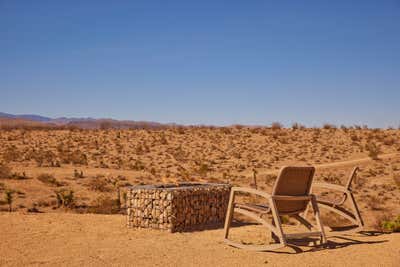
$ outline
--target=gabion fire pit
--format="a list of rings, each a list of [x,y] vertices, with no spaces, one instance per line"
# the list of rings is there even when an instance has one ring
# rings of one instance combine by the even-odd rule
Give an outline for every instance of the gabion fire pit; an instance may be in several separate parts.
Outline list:
[[[150,228],[167,230],[171,232],[178,232],[204,228],[208,225],[212,225],[223,224],[229,200],[229,195],[231,186],[227,184],[215,184],[209,183],[205,184],[193,183],[181,183],[179,184],[157,185],[134,186],[128,189],[127,207],[128,227]]]

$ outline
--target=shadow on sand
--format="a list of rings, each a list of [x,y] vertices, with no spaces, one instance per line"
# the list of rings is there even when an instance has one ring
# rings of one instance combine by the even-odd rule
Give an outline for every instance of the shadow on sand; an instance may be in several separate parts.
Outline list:
[[[328,242],[322,245],[318,244],[319,239],[315,238],[309,238],[295,239],[289,240],[287,247],[294,251],[264,251],[280,254],[298,254],[303,253],[314,252],[324,250],[329,250],[338,249],[350,246],[368,244],[374,244],[385,243],[389,240],[373,240],[365,241],[357,240],[357,235],[360,237],[369,237],[378,236],[391,233],[385,233],[387,232],[375,231],[347,232],[355,227],[349,226],[347,227],[340,227],[330,228],[336,232],[328,232]],[[236,227],[253,225],[257,225],[257,223],[241,222],[237,221],[231,226]],[[342,233],[339,231],[343,231]]]

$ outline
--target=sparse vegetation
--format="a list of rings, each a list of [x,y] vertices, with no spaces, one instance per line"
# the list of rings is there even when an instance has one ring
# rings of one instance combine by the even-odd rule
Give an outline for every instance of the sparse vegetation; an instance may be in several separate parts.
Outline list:
[[[400,215],[396,218],[392,220],[383,220],[381,223],[381,227],[384,231],[389,232],[400,232]]]
[[[281,123],[277,122],[273,122],[271,125],[271,129],[276,130],[284,128],[283,127],[283,125]]]
[[[97,176],[90,179],[88,184],[88,188],[93,191],[106,192],[110,191],[111,189],[109,184],[105,177],[101,175],[97,175]]]
[[[73,190],[67,189],[63,189],[55,192],[57,201],[57,206],[58,208],[62,207],[67,208],[73,208],[75,205],[75,201],[74,194]]]
[[[12,210],[12,206],[14,198],[13,196],[14,192],[13,190],[9,190],[9,189],[5,191],[5,202],[8,204],[9,208],[9,212],[13,211]]]
[[[89,208],[89,212],[91,213],[102,214],[115,214],[120,213],[120,201],[117,200],[105,195],[101,195],[94,201],[93,205]]]
[[[45,184],[52,186],[56,186],[58,187],[63,185],[63,183],[59,182],[52,174],[44,173],[41,174],[37,176],[37,178],[40,181]]]
[[[396,190],[395,184],[399,184],[400,159],[396,157],[388,158],[382,154],[397,152],[399,148],[398,142],[392,140],[400,139],[400,130],[381,130],[350,127],[336,131],[320,128],[305,128],[299,124],[295,124],[289,129],[277,124],[272,127],[249,127],[240,125],[229,127],[186,127],[166,129],[162,131],[137,129],[133,130],[90,130],[68,129],[23,131],[19,130],[0,131],[0,177],[1,181],[0,194],[4,195],[8,187],[27,194],[14,193],[13,211],[25,207],[35,207],[45,212],[58,206],[78,212],[88,211],[90,205],[101,193],[111,198],[115,206],[123,206],[124,191],[118,192],[118,188],[131,185],[159,183],[173,183],[187,181],[227,182],[237,186],[256,186],[261,190],[269,190],[276,178],[278,167],[287,164],[321,164],[358,158],[365,152],[369,144],[375,144],[378,149],[378,161],[368,162],[353,185],[357,198],[361,199],[366,207],[362,211],[381,213],[392,209],[393,204],[400,200],[400,190]],[[345,184],[348,171],[344,166],[337,169],[322,169],[316,173],[316,179],[336,184]],[[70,190],[79,195],[79,204],[76,199],[74,208],[64,207],[61,200]],[[59,202],[55,193],[49,195],[47,191],[53,187],[58,192],[62,185],[66,191],[59,195]],[[4,197],[0,197],[3,210],[8,210]],[[98,176],[92,173],[95,168],[106,168],[97,170]],[[390,168],[389,163],[393,165],[393,176]],[[394,208],[394,212],[400,212],[400,209]],[[58,167],[53,171],[49,168]],[[31,174],[35,179],[29,179]]]
[[[379,155],[381,152],[379,146],[374,143],[368,143],[366,146],[366,150],[367,150],[369,154],[368,154],[370,158],[374,160],[378,160],[379,159]]]
[[[11,168],[7,165],[5,163],[1,163],[0,161],[0,179],[6,179],[10,178],[12,174],[11,172]]]

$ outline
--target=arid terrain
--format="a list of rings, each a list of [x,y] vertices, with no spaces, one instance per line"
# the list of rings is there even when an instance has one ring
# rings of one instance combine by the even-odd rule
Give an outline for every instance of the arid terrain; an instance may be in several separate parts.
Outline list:
[[[54,214],[36,214],[30,215],[1,213],[0,218],[1,236],[0,249],[1,253],[0,266],[24,266],[28,265],[41,266],[192,266],[397,266],[400,259],[400,234],[384,234],[373,236],[355,234],[348,236],[330,236],[328,247],[323,249],[306,247],[300,247],[301,253],[297,252],[293,249],[288,247],[275,252],[254,252],[241,250],[229,247],[222,240],[223,234],[221,229],[196,232],[170,234],[162,231],[141,229],[137,230],[125,228],[125,217],[114,215],[69,214],[64,213]],[[235,229],[243,236],[250,235],[252,240],[259,241],[261,228],[257,233],[246,226]]]
[[[96,265],[111,262],[118,264],[139,264],[152,262],[156,265],[174,265],[178,264],[195,265],[229,265],[234,266],[270,264],[275,265],[285,265],[300,262],[305,265],[326,265],[325,257],[331,258],[332,265],[368,265],[372,263],[393,266],[400,260],[400,237],[396,234],[384,234],[375,236],[358,234],[348,237],[333,237],[330,249],[292,255],[283,250],[282,254],[245,252],[228,247],[222,243],[222,233],[221,229],[189,233],[175,234],[146,230],[126,229],[124,215],[125,187],[138,184],[172,183],[184,181],[218,182],[244,186],[256,186],[260,189],[270,191],[280,167],[287,165],[313,165],[317,167],[315,180],[344,185],[352,168],[357,165],[362,169],[353,186],[355,195],[368,231],[382,231],[382,222],[393,219],[400,214],[400,129],[370,129],[363,127],[335,127],[327,124],[322,128],[306,128],[296,125],[290,128],[283,128],[277,123],[271,127],[168,127],[161,129],[9,129],[0,131],[0,240],[0,265],[45,264],[80,265],[84,263]],[[323,213],[324,221],[333,225],[341,221],[330,214]],[[246,226],[237,228],[238,234],[251,235]],[[351,256],[353,260],[343,261]]]

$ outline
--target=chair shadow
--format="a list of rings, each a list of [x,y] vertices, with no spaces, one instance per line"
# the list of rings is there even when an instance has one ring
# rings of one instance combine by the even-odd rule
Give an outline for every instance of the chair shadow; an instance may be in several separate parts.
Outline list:
[[[371,241],[362,241],[342,236],[330,236],[330,238],[334,238],[343,240],[345,242],[339,242],[328,240],[326,244],[321,244],[315,245],[319,239],[310,238],[306,238],[295,240],[290,240],[288,246],[290,248],[295,252],[279,251],[267,251],[279,254],[297,254],[313,252],[329,249],[338,249],[346,247],[355,245],[370,244],[374,244],[385,243],[389,240]],[[305,246],[311,248],[306,250],[301,248],[300,246]],[[314,245],[310,247],[310,243],[314,243]]]

